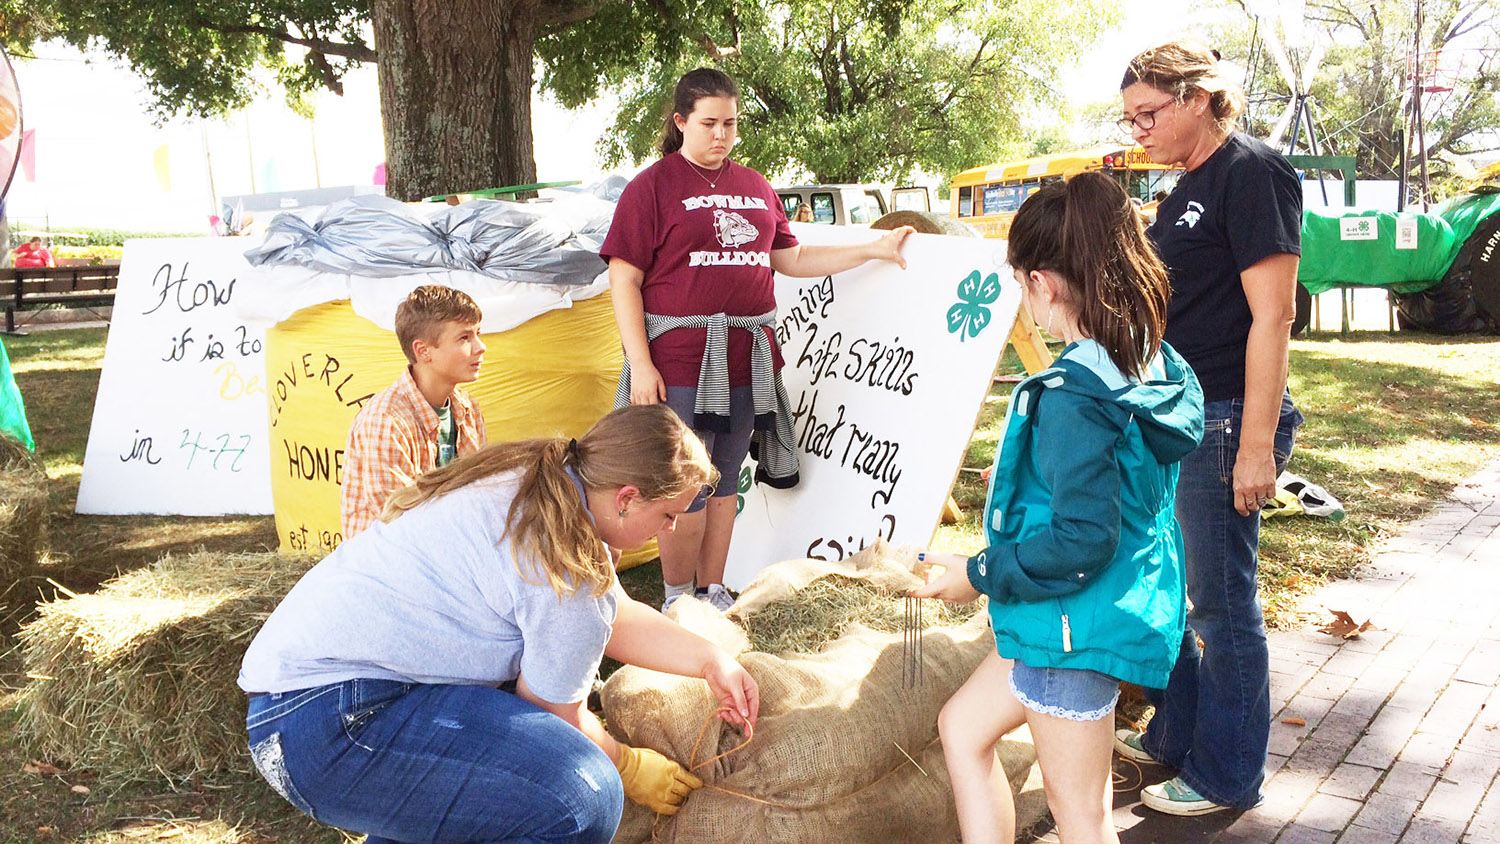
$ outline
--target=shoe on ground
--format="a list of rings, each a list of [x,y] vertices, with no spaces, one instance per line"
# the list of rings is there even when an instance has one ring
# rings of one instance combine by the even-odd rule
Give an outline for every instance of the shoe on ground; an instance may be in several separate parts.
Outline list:
[[[1143,733],[1128,729],[1117,729],[1114,735],[1114,749],[1121,757],[1139,764],[1159,764],[1144,748],[1142,742]]]
[[[699,600],[705,601],[721,612],[727,612],[732,606],[736,599],[722,584],[714,583],[698,592],[696,596]]]
[[[1229,809],[1230,807],[1218,804],[1202,796],[1179,776],[1161,783],[1145,787],[1140,791],[1142,803],[1147,807],[1162,813],[1178,816],[1199,816]]]
[[[661,612],[666,613],[669,608],[680,598],[687,597],[693,593],[690,592],[671,595],[666,597],[661,606]]]

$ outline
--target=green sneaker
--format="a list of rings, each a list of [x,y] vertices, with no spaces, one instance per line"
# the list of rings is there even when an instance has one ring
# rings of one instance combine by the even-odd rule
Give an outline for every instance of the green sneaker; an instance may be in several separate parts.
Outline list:
[[[1119,729],[1115,731],[1114,744],[1114,749],[1121,757],[1140,764],[1159,764],[1144,748],[1142,742],[1143,733],[1128,729]]]
[[[1142,803],[1149,808],[1167,814],[1179,816],[1199,816],[1229,809],[1202,796],[1179,776],[1162,783],[1145,787],[1140,791]]]

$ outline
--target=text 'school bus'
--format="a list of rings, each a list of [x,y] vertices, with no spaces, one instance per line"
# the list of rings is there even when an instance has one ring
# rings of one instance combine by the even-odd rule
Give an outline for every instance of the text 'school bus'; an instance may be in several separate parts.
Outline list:
[[[954,177],[950,194],[950,215],[972,225],[986,237],[1006,239],[1015,213],[1023,201],[1043,185],[1086,172],[1101,171],[1113,176],[1145,212],[1153,216],[1158,196],[1171,191],[1183,171],[1179,168],[1153,163],[1141,147],[1123,147],[1114,145],[1011,161],[966,170]]]

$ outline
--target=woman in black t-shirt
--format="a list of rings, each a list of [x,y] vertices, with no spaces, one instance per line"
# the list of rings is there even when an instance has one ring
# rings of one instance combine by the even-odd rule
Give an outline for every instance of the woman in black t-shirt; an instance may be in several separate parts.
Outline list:
[[[1178,777],[1142,790],[1144,804],[1177,816],[1251,807],[1259,802],[1270,727],[1268,650],[1256,583],[1260,507],[1272,499],[1301,417],[1287,393],[1288,346],[1300,249],[1301,187],[1296,173],[1279,153],[1232,128],[1246,101],[1242,91],[1222,75],[1216,54],[1199,44],[1173,42],[1143,52],[1131,62],[1122,82],[1123,116],[1119,123],[1156,163],[1182,165],[1187,171],[1160,207],[1149,233],[1169,271],[1172,289],[1165,337],[1195,369],[1205,393],[1204,444],[1182,461],[1177,510],[1186,545],[1187,588],[1192,607],[1180,656],[1166,691],[1152,695],[1157,710],[1145,734],[1119,730],[1115,747],[1128,758],[1157,761],[1180,770]]]

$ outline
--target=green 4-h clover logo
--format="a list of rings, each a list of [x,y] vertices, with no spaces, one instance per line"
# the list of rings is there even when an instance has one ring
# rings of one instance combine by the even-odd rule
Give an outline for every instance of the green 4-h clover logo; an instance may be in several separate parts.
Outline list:
[[[736,517],[742,512],[745,504],[745,495],[750,489],[753,479],[752,473],[748,467],[742,467],[737,480],[737,498]]]
[[[990,324],[991,316],[988,306],[996,302],[1001,290],[999,275],[993,272],[981,280],[981,273],[976,269],[958,284],[957,293],[960,301],[949,309],[947,315],[948,331],[959,335],[961,341],[971,337],[976,337]]]

